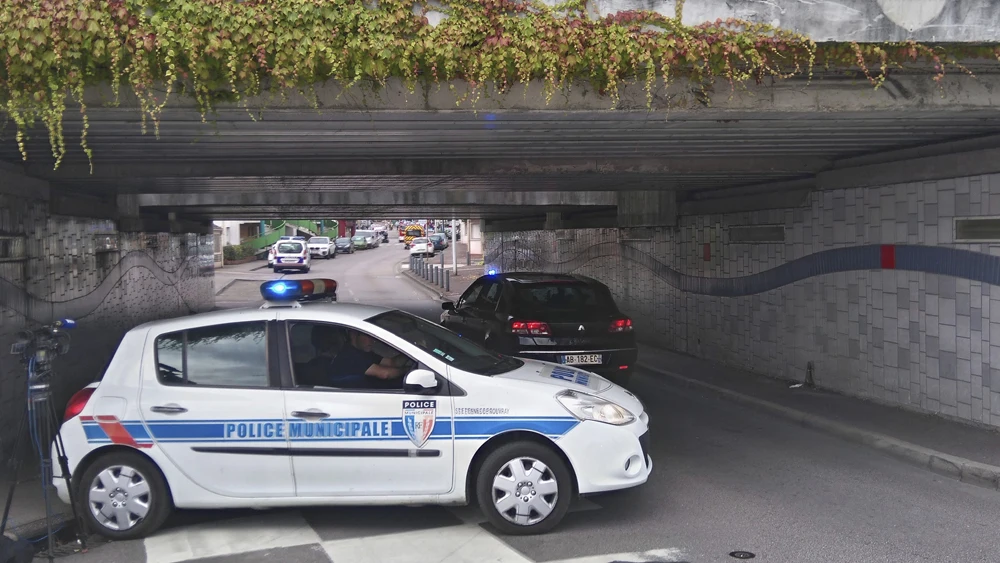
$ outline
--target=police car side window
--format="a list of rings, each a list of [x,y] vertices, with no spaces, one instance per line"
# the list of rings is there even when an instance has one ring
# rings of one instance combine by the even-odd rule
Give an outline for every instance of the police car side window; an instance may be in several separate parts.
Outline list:
[[[248,322],[201,327],[162,335],[156,339],[156,357],[159,381],[166,385],[195,385],[250,388],[269,387],[266,338],[267,332],[266,322]]]

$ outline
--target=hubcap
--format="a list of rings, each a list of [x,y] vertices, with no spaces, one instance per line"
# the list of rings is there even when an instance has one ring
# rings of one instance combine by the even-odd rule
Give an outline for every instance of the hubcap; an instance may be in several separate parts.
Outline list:
[[[151,491],[148,482],[140,472],[128,466],[117,465],[108,467],[97,475],[92,482],[89,493],[89,506],[92,514],[99,523],[110,530],[123,531],[130,529],[143,520],[148,513],[152,498]]]
[[[558,500],[558,484],[552,471],[542,462],[534,458],[525,457],[514,459],[503,465],[494,478],[493,487],[493,500],[496,510],[507,520],[515,524],[527,526],[540,522],[551,514]]]

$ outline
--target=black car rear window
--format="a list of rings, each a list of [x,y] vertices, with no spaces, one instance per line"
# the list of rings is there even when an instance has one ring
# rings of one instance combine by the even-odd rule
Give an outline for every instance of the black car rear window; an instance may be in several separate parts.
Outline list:
[[[524,283],[515,284],[514,300],[516,309],[521,310],[590,310],[613,311],[617,309],[610,292],[605,288],[589,284],[573,282],[563,282],[546,282]]]

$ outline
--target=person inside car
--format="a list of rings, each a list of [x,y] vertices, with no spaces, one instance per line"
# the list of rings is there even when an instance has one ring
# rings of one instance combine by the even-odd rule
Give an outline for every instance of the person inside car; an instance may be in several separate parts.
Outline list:
[[[301,370],[301,374],[297,379],[298,385],[317,386],[325,386],[329,384],[329,375],[331,371],[331,365],[337,354],[344,346],[346,338],[342,329],[323,325],[318,325],[312,328],[311,337],[311,342],[316,353],[315,357],[305,364]]]
[[[344,347],[330,365],[331,385],[340,388],[396,388],[400,386],[400,379],[404,372],[401,366],[405,361],[405,356],[399,355],[394,358],[384,358],[372,350],[375,340],[369,335],[356,331],[350,331],[350,345]]]

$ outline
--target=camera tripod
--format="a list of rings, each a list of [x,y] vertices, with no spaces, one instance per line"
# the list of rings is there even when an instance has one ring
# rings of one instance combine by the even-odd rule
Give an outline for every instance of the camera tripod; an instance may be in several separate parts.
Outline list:
[[[51,490],[53,479],[52,445],[69,493],[73,519],[79,524],[77,538],[82,548],[86,549],[85,536],[77,510],[65,449],[59,430],[59,421],[51,400],[52,358],[68,350],[68,336],[57,329],[73,321],[61,321],[37,331],[23,334],[21,341],[11,351],[22,354],[22,362],[27,365],[28,384],[25,416],[20,421],[14,444],[13,476],[0,523],[0,536],[5,532],[20,472],[25,461],[23,438],[27,434],[38,457],[46,523],[47,557],[50,562],[55,558],[55,545],[53,525],[53,513],[51,501]]]

